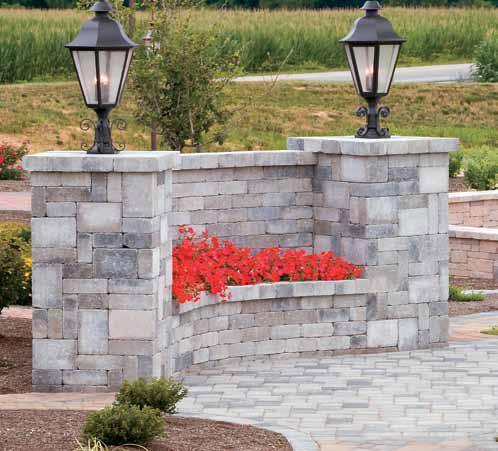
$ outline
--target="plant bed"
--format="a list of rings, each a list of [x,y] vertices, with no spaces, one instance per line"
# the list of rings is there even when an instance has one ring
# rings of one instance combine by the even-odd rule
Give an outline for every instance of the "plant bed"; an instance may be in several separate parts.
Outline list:
[[[458,287],[467,290],[493,290],[498,289],[497,283],[494,280],[478,278],[464,278],[450,277],[450,285]]]
[[[146,447],[151,451],[292,451],[291,447],[285,438],[280,434],[250,426],[199,419],[166,416],[165,421],[166,437],[152,442]],[[78,448],[77,440],[80,436],[81,429],[89,412],[75,411],[54,411],[26,410],[0,411],[0,440],[3,449],[11,451],[70,451]],[[120,449],[137,449],[137,448],[122,448]]]
[[[498,295],[487,295],[483,301],[473,302],[449,302],[449,316],[457,316],[466,315],[485,312],[498,311]]]
[[[0,192],[26,192],[31,190],[31,184],[30,180],[26,178],[27,179],[15,180],[0,180]]]
[[[31,320],[22,318],[3,318],[0,314],[0,394],[13,393],[22,393],[31,391],[32,352],[31,327]]]

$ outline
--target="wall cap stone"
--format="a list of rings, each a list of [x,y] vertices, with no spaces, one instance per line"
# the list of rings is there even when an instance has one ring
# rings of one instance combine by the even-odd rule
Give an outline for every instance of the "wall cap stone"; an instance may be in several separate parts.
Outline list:
[[[179,152],[151,151],[126,151],[112,155],[91,155],[81,151],[49,151],[25,156],[23,162],[25,169],[30,172],[158,172],[178,167],[180,156]]]
[[[498,241],[498,228],[485,228],[475,227],[463,226],[449,225],[449,238],[458,238],[471,239],[491,241]]]
[[[261,300],[285,298],[342,295],[348,295],[367,294],[371,292],[370,287],[370,281],[367,279],[355,279],[354,280],[328,281],[281,282],[229,287],[228,289],[231,294],[231,298],[227,303]],[[220,296],[211,294],[207,292],[201,292],[199,302],[188,302],[183,304],[179,304],[179,314],[183,314],[210,305],[220,304],[221,300]]]
[[[448,201],[451,205],[451,203],[474,202],[490,200],[498,200],[498,190],[492,190],[488,191],[463,192],[449,193],[448,196]]]
[[[312,154],[305,154],[299,151],[273,150],[275,151],[250,151],[218,152],[190,154],[181,154],[180,163],[176,169],[183,170],[210,169],[267,166],[284,166],[307,165],[313,165],[317,163],[317,156]]]
[[[447,153],[458,150],[459,144],[459,140],[455,138],[411,137],[394,136],[388,139],[369,139],[357,138],[350,136],[344,136],[342,137],[292,137],[288,138],[288,148],[296,151],[318,152],[328,154],[337,154],[357,156],[372,156],[393,155],[416,154]]]

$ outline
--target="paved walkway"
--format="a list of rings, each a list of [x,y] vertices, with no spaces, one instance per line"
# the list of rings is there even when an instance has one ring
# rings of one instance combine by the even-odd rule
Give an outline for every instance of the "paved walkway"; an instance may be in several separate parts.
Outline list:
[[[498,323],[498,311],[452,319],[452,342],[448,348],[441,349],[353,356],[291,360],[257,361],[208,369],[191,371],[184,380],[190,391],[189,397],[180,403],[180,414],[254,424],[285,433],[297,451],[467,451],[498,450],[495,438],[498,432],[498,339],[477,332]],[[0,396],[0,409],[28,408],[95,409],[112,402],[113,396],[109,394],[25,394]]]
[[[31,211],[31,192],[0,192],[0,211]]]
[[[450,65],[444,65],[413,67],[398,68],[395,73],[394,80],[395,83],[443,83],[469,81],[471,78],[472,68],[472,64],[454,64]],[[295,74],[265,75],[257,76],[247,76],[236,78],[235,81],[242,82],[271,82],[276,79],[280,81],[327,82],[352,82],[350,71],[336,71],[330,72]]]

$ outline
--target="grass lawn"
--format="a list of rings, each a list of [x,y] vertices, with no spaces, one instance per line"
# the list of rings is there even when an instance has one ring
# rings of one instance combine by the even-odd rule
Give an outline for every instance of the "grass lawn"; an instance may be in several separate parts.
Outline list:
[[[206,146],[206,150],[218,150],[233,151],[247,149],[285,149],[287,136],[352,135],[363,120],[355,117],[355,108],[362,104],[351,86],[346,84],[322,84],[293,82],[276,84],[269,93],[270,85],[257,83],[240,83],[232,87],[227,100],[235,111],[227,140],[223,146],[213,144]],[[459,137],[466,150],[484,145],[498,146],[498,84],[468,84],[411,85],[395,85],[385,103],[392,108],[392,115],[388,122],[393,134],[402,135],[450,136]],[[79,123],[84,118],[94,118],[94,113],[85,107],[78,87],[75,82],[5,85],[0,88],[0,142],[19,142],[29,139],[32,151],[59,149],[79,149],[82,139],[90,140],[94,134],[80,132]],[[148,149],[148,131],[136,123],[133,117],[132,93],[128,90],[125,94],[125,103],[112,115],[129,121],[128,131],[115,135],[116,141],[125,141],[128,149]]]
[[[498,327],[493,327],[492,329],[481,331],[481,333],[489,335],[498,336]]]

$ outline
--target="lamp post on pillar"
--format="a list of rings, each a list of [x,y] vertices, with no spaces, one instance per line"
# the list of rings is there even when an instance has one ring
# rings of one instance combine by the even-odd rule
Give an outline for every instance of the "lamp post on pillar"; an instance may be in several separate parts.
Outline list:
[[[375,139],[390,137],[388,128],[381,128],[379,117],[388,117],[391,110],[386,106],[378,108],[379,99],[388,95],[396,66],[401,46],[405,40],[395,33],[390,22],[378,13],[382,6],[376,1],[367,1],[362,8],[366,15],[355,22],[350,33],[340,41],[345,47],[348,62],[357,93],[367,101],[368,107],[360,107],[356,113],[359,117],[367,117],[367,124],[357,131],[356,137]]]
[[[71,53],[81,89],[87,107],[94,109],[98,117],[97,123],[87,120],[82,122],[82,128],[87,131],[92,123],[95,129],[95,139],[92,147],[88,149],[88,153],[95,154],[110,154],[117,153],[118,149],[113,145],[111,133],[112,126],[108,118],[110,111],[120,103],[134,50],[138,45],[127,37],[121,25],[108,16],[114,9],[104,0],[98,0],[91,9],[95,13],[95,17],[85,23],[80,32],[72,42],[66,45]]]

